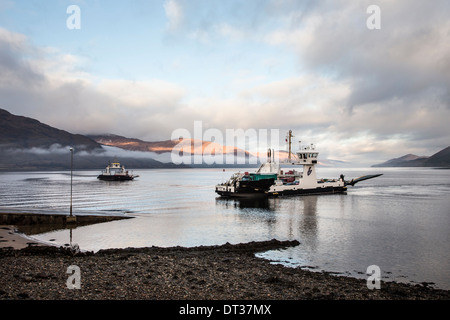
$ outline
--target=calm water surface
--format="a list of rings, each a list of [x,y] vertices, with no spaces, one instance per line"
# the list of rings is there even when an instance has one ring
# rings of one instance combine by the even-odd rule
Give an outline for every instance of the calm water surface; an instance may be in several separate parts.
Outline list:
[[[97,181],[97,171],[76,171],[73,178],[73,213],[122,213],[136,218],[75,228],[72,232],[72,241],[83,249],[96,251],[105,248],[116,248],[154,246],[194,246],[267,240],[275,238],[281,240],[299,240],[301,244],[293,248],[265,252],[258,255],[276,262],[317,271],[323,270],[349,276],[367,278],[366,272],[368,265],[380,266],[383,279],[405,282],[433,282],[437,288],[450,289],[450,170],[423,168],[377,168],[339,169],[317,168],[319,178],[338,178],[342,172],[348,179],[367,174],[384,173],[381,177],[359,183],[345,194],[313,196],[300,196],[270,199],[265,201],[239,201],[218,199],[213,186],[224,181],[236,170],[208,169],[135,170],[140,176],[137,180],[128,182],[111,182]],[[70,196],[70,172],[28,172],[24,173],[0,173],[0,208],[11,208],[69,212]],[[69,242],[69,230],[60,230],[32,236],[39,240],[63,245]]]

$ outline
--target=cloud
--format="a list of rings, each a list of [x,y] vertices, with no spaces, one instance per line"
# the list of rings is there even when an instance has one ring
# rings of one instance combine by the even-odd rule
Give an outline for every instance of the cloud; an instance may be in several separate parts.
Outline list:
[[[398,1],[383,1],[379,3],[381,10],[381,30],[369,30],[366,26],[367,15],[365,10],[371,3],[367,1],[350,2],[344,1],[318,1],[295,27],[280,26],[266,35],[265,42],[273,46],[285,46],[295,51],[303,72],[330,79],[331,88],[334,84],[346,90],[334,100],[325,89],[321,92],[327,94],[330,104],[322,110],[335,119],[325,131],[338,137],[341,142],[355,141],[354,137],[359,137],[361,141],[381,147],[380,141],[388,142],[403,139],[403,150],[410,140],[415,142],[411,149],[419,149],[426,154],[436,150],[436,144],[442,148],[447,146],[450,133],[446,121],[450,116],[450,24],[447,13],[450,8],[448,1],[435,1],[432,7],[422,2]]]
[[[28,85],[32,85],[37,82],[41,82],[43,78],[36,69],[29,63],[25,57],[28,55],[35,55],[38,53],[36,49],[31,46],[24,35],[12,32],[0,27],[0,72],[1,76],[0,81],[0,85],[13,89],[18,85],[23,83]]]
[[[182,8],[179,3],[175,0],[166,0],[164,3],[164,7],[166,16],[168,20],[168,27],[169,31],[176,31],[180,26],[183,20],[183,15]]]
[[[96,86],[98,91],[106,95],[110,95],[113,91],[117,102],[123,104],[127,104],[135,109],[150,107],[168,106],[175,105],[185,94],[185,90],[177,85],[164,81],[156,79],[145,81],[132,81],[120,79],[106,79],[100,81]]]
[[[317,143],[330,155],[343,158],[351,155],[377,157],[373,163],[406,153],[431,154],[449,145],[450,129],[446,122],[450,117],[450,2],[437,0],[432,4],[404,0],[379,2],[381,13],[381,30],[369,30],[366,25],[367,8],[373,1],[295,1],[291,0],[206,2],[193,0],[166,0],[163,5],[167,25],[165,31],[173,41],[167,47],[179,49],[173,42],[188,46],[183,54],[196,54],[195,60],[171,55],[171,61],[177,60],[181,70],[190,74],[179,74],[195,83],[154,78],[145,80],[99,79],[84,70],[85,59],[56,49],[36,47],[23,35],[0,28],[0,91],[3,107],[15,113],[33,117],[54,126],[76,133],[111,133],[148,140],[166,140],[176,128],[191,129],[195,120],[202,120],[205,128],[217,128],[223,131],[228,128],[278,128],[282,131],[293,129],[299,140]],[[196,86],[215,88],[200,95]],[[195,61],[195,66],[188,66],[188,61]],[[295,63],[285,61],[293,57]]]
[[[102,146],[104,153],[98,154],[96,155],[109,157],[113,159],[114,157],[121,158],[146,159],[153,159],[165,163],[171,163],[171,153],[161,153],[147,152],[135,151],[125,150],[120,148],[108,146]]]
[[[34,47],[24,35],[16,33],[0,28],[0,94],[2,98],[2,108],[19,115],[35,118],[52,126],[72,132],[85,134],[114,132],[122,135],[152,138],[152,133],[157,133],[154,137],[163,139],[170,135],[170,129],[162,130],[171,120],[181,106],[179,101],[185,96],[185,89],[178,85],[157,79],[152,79],[145,81],[136,81],[120,79],[99,79],[83,70],[83,60],[77,56],[59,52],[55,49]]]
[[[41,148],[35,147],[24,149],[23,148],[19,149],[6,149],[6,152],[9,153],[15,154],[16,153],[28,153],[40,155],[55,154],[64,154],[66,155],[70,153],[70,147],[68,146],[64,146],[64,147],[59,144],[53,144],[47,148]]]
[[[383,2],[381,4],[382,30],[368,30],[365,26],[365,20],[368,16],[364,14],[368,2],[363,1],[355,3],[340,2],[339,9],[334,8],[328,9],[325,4],[308,16],[302,27],[291,31],[282,30],[268,36],[268,41],[285,43],[293,47],[297,52],[301,61],[310,72],[329,72],[341,80],[348,80],[352,82],[352,91],[347,105],[350,109],[367,103],[387,101],[394,98],[402,98],[414,95],[419,91],[425,91],[435,87],[447,91],[450,83],[450,22],[445,12],[450,9],[447,1],[436,1],[432,7],[425,4],[413,4],[409,1]]]

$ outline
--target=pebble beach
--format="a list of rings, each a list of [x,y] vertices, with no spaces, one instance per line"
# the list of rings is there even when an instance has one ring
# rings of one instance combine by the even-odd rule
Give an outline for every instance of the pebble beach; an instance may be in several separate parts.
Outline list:
[[[450,291],[433,288],[426,283],[416,285],[381,281],[380,289],[368,289],[366,280],[334,275],[322,272],[315,272],[273,264],[254,255],[258,252],[300,245],[297,241],[280,241],[276,240],[238,244],[226,244],[217,246],[183,247],[162,248],[156,247],[101,250],[97,252],[82,252],[73,248],[65,248],[33,243],[11,241],[11,237],[20,236],[3,226],[3,246],[0,250],[0,300],[7,300],[446,300],[450,299]],[[68,269],[71,265],[79,268],[80,288],[69,288],[67,283],[70,276]],[[8,245],[5,234],[10,235],[9,244],[16,242],[16,246]]]

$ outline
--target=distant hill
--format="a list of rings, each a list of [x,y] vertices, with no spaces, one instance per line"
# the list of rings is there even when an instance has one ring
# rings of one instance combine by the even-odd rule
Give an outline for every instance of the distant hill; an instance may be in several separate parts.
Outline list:
[[[73,165],[74,169],[103,169],[114,156],[110,156],[115,151],[105,149],[101,144],[86,136],[78,134],[74,134],[55,128],[31,118],[14,115],[4,109],[0,109],[0,170],[9,171],[36,170],[63,170],[70,169],[70,154],[69,147],[74,147],[74,160]],[[128,169],[179,167],[169,163],[163,163],[148,157],[133,157],[133,154],[121,154],[120,160]]]
[[[408,154],[401,157],[391,159],[383,163],[372,165],[372,167],[392,167],[419,166],[423,166],[424,161],[428,159],[428,157],[424,156],[419,156],[411,154]]]
[[[378,164],[372,165],[372,167],[450,167],[450,146],[446,148],[429,157],[425,156],[419,156],[411,154],[406,155],[398,158],[391,159],[385,162]]]
[[[240,154],[246,157],[252,156],[249,152],[235,147],[224,146],[210,141],[202,141],[190,139],[176,140],[169,140],[154,142],[145,141],[133,138],[129,138],[112,134],[108,134],[106,135],[90,135],[89,137],[102,145],[118,147],[126,150],[147,152],[164,153],[168,153],[172,152],[173,148],[183,141],[184,151],[189,150],[189,153],[194,154],[203,154],[206,148],[211,151],[211,154],[215,155],[215,152],[227,154],[229,153],[234,154]]]
[[[52,127],[37,120],[22,116],[14,115],[4,109],[0,109],[0,170],[8,171],[37,170],[65,170],[70,168],[70,154],[69,147],[74,147],[74,169],[100,169],[105,167],[109,160],[119,155],[118,160],[128,168],[174,168],[187,167],[192,165],[176,165],[171,162],[171,153],[174,147],[183,142],[183,152],[187,152],[188,156],[202,155],[204,151],[212,155],[224,153],[248,159],[255,156],[247,151],[233,147],[223,146],[213,142],[188,139],[151,142],[111,134],[86,136],[72,133]],[[190,161],[193,166],[205,166],[205,164],[194,165],[194,161]],[[216,164],[222,168],[228,165]]]
[[[37,120],[27,117],[14,115],[3,109],[0,109],[0,145],[2,148],[19,149],[42,148],[47,149],[53,146],[66,147],[70,146],[75,148],[76,151],[87,150],[87,151],[100,150],[102,145],[87,137],[79,134],[72,134],[66,131],[58,129],[42,123]]]
[[[429,167],[431,166],[434,167],[450,167],[450,146],[438,152],[427,159],[424,164]]]
[[[142,140],[133,138],[129,138],[113,134],[107,134],[103,135],[89,135],[89,137],[98,143],[102,145],[117,147],[125,150],[147,152],[163,153],[167,152],[171,152],[173,147],[177,145],[178,141],[166,140],[167,141],[153,142],[144,141]]]

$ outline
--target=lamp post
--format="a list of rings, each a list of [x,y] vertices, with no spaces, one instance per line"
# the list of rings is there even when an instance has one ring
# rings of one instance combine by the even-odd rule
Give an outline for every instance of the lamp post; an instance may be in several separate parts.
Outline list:
[[[70,203],[70,216],[72,216],[72,192],[73,176],[73,149],[72,147],[70,148],[71,154],[71,186]]]
[[[76,222],[76,217],[73,216],[72,209],[72,197],[73,173],[73,149],[71,146],[70,150],[71,154],[71,178],[70,195],[70,216],[65,220],[69,223],[73,223]]]

